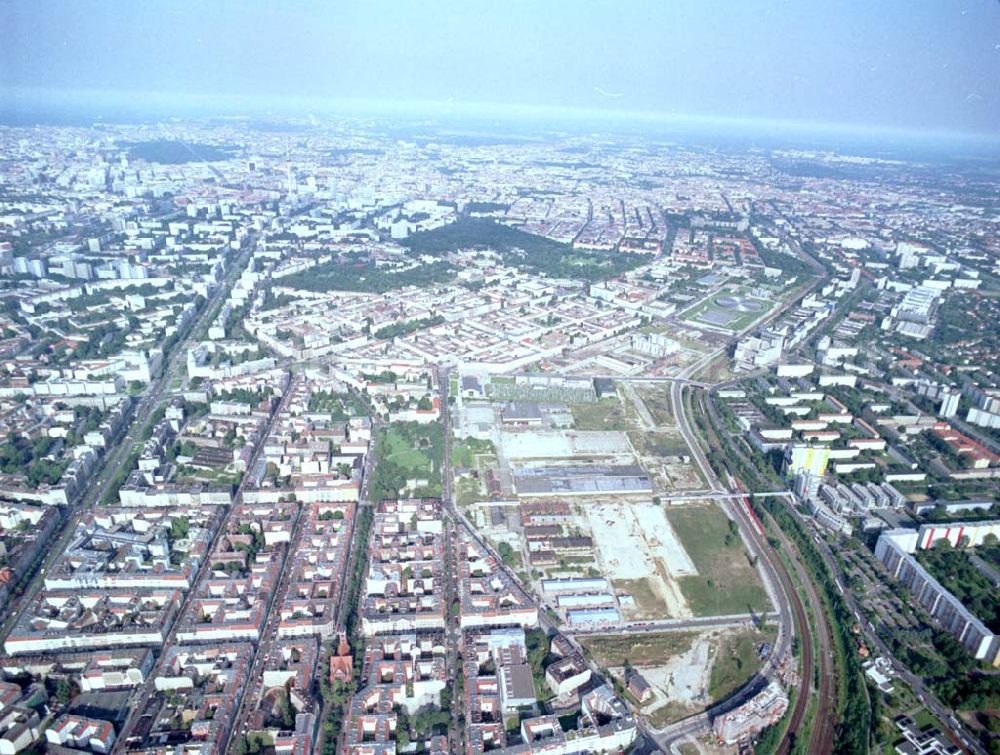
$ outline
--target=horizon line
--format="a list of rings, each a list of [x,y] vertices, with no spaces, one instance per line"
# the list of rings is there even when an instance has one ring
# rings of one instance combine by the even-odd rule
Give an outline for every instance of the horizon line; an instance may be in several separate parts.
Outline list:
[[[201,109],[203,118],[213,109],[216,116],[272,116],[295,117],[289,110],[298,111],[298,117],[305,118],[318,113],[348,116],[404,114],[450,118],[459,117],[521,118],[610,121],[615,122],[630,120],[651,124],[696,125],[730,128],[778,129],[784,132],[868,135],[926,139],[945,138],[952,140],[1000,143],[1000,130],[991,132],[947,129],[938,127],[915,128],[892,125],[760,116],[734,116],[717,114],[611,108],[600,109],[575,106],[426,99],[372,98],[226,93],[176,92],[149,90],[72,89],[41,87],[4,87],[0,84],[0,112],[10,109],[11,100],[26,100],[35,106],[56,104],[60,99],[72,106],[90,106],[99,110],[101,105],[127,106],[130,110],[163,109],[170,104],[187,109]],[[250,108],[252,112],[232,113],[233,108]],[[105,98],[103,104],[95,98]]]

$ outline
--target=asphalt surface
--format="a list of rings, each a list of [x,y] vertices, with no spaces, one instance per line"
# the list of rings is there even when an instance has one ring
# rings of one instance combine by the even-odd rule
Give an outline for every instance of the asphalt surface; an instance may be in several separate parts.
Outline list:
[[[458,521],[464,521],[455,505],[452,488],[451,441],[451,418],[449,401],[449,369],[439,367],[437,371],[440,399],[440,411],[444,438],[441,474],[442,486],[442,506],[451,516],[446,520],[445,543],[446,578],[444,588],[444,600],[446,615],[446,661],[452,687],[452,724],[448,731],[449,748],[452,753],[464,751],[464,728],[460,725],[465,701],[457,686],[457,672],[462,662],[462,635],[460,614],[452,616],[451,607],[454,602],[460,600],[459,590],[457,545],[459,541]]]

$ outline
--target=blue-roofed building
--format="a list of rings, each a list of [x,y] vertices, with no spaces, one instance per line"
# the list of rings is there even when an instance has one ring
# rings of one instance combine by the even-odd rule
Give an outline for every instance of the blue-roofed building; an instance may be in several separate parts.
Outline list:
[[[620,614],[616,608],[593,608],[588,609],[569,611],[567,615],[570,624],[576,626],[591,624],[613,624],[621,622]]]

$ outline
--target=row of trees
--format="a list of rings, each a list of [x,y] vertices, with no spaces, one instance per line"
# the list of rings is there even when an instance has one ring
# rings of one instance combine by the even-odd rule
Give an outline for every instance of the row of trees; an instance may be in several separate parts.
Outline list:
[[[375,331],[374,338],[382,340],[389,339],[406,335],[415,331],[439,325],[444,323],[444,318],[438,314],[432,317],[408,320],[385,326]]]
[[[346,626],[353,647],[354,673],[350,684],[339,681],[331,682],[327,674],[320,674],[320,692],[326,706],[326,712],[323,722],[323,742],[321,750],[322,755],[335,755],[345,709],[356,689],[356,680],[360,677],[364,656],[364,638],[359,625],[358,606],[366,559],[364,555],[367,549],[373,517],[372,507],[362,507],[357,514],[353,543],[358,556],[353,563],[353,569],[346,577],[348,581],[344,595],[346,610]]]
[[[971,467],[972,460],[969,454],[960,454],[946,441],[933,431],[926,431],[923,436],[929,444],[933,448],[953,465],[963,469]]]
[[[859,656],[850,629],[854,622],[851,612],[839,591],[826,563],[798,520],[788,511],[785,504],[769,499],[763,505],[781,528],[794,540],[799,553],[820,589],[828,610],[828,616],[843,678],[843,696],[838,701],[839,718],[834,753],[851,753],[868,752],[869,735],[876,729],[878,722],[873,716],[869,692]],[[754,502],[753,506],[759,510],[760,504]]]

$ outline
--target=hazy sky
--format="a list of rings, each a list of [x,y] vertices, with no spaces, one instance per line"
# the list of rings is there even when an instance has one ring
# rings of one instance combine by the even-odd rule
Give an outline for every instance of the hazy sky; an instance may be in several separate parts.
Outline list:
[[[229,0],[8,0],[0,4],[0,97],[11,103],[14,90],[91,90],[275,98],[474,102],[748,118],[783,119],[1000,134],[1000,0],[620,0],[611,3],[582,0],[419,1],[331,0],[324,2]]]

